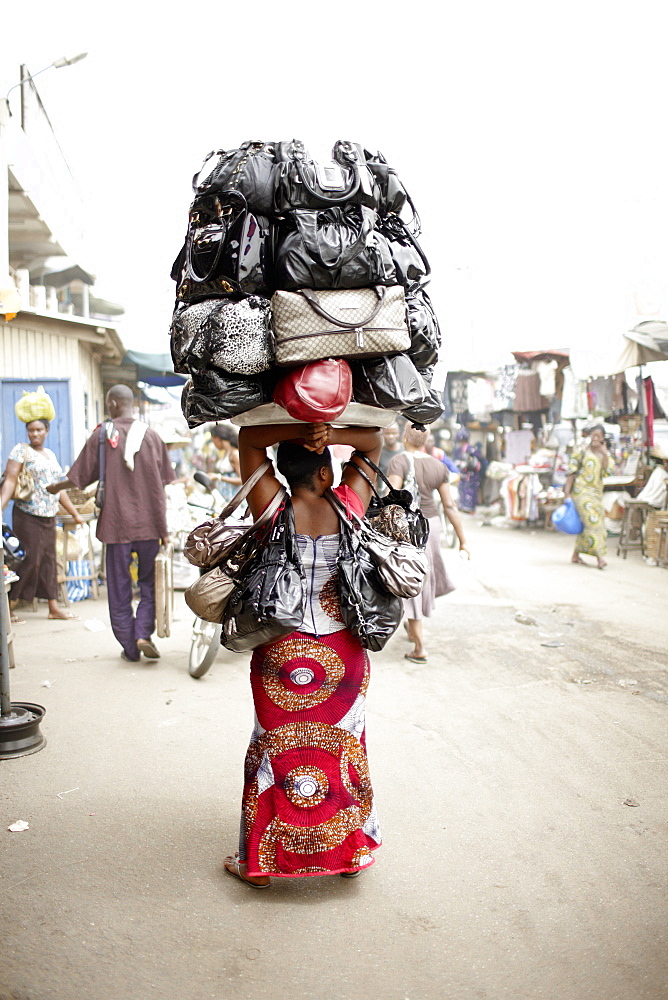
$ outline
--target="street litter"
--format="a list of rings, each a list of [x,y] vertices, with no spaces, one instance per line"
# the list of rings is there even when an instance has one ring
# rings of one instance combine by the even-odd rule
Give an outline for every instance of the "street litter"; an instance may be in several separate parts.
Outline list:
[[[554,648],[558,647],[562,647],[566,644],[564,642],[557,640],[549,640],[541,642],[541,646]]]
[[[84,627],[86,627],[89,631],[94,632],[100,632],[106,629],[106,625],[99,620],[95,619],[87,619],[84,623]]]
[[[173,725],[180,721],[178,717],[173,717],[158,723],[158,727],[163,727]]]
[[[521,624],[534,626],[538,624],[536,620],[523,612],[520,611],[516,612],[514,617],[517,622]]]
[[[627,679],[623,678],[618,681],[619,686],[626,687],[635,686],[639,683],[634,679]]]
[[[29,829],[29,823],[22,820],[18,820],[12,824],[8,827],[8,831],[13,832],[23,832]]]
[[[622,803],[626,806],[633,807],[638,807],[640,804],[638,800],[629,797]]]
[[[46,680],[42,682],[41,686],[45,688],[49,688],[52,686],[52,682],[50,680]]]
[[[75,791],[79,790],[79,786],[76,786],[78,787],[72,789],[61,792],[62,793],[57,793],[57,797],[60,798],[65,795]]]

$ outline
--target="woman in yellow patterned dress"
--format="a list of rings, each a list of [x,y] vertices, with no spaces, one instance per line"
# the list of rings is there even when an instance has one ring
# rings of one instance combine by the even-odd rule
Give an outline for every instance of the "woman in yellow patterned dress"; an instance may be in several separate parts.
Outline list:
[[[595,556],[598,568],[602,569],[606,566],[605,556],[607,552],[605,517],[603,502],[603,478],[610,473],[610,458],[605,442],[605,430],[600,424],[591,429],[588,443],[584,443],[574,449],[569,466],[569,472],[564,491],[566,497],[572,496],[573,501],[583,525],[583,530],[576,538],[571,561],[575,563],[582,563],[581,554]]]

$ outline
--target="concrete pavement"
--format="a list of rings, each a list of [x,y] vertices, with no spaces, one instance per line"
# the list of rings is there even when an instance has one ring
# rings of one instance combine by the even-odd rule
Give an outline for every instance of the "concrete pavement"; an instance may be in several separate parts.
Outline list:
[[[17,669],[12,672],[12,699],[44,704],[47,747],[35,755],[0,763],[1,903],[0,1000],[143,1000],[187,995],[190,1000],[367,1000],[501,1000],[663,1000],[668,994],[666,923],[665,741],[668,692],[666,664],[668,571],[645,566],[635,553],[602,571],[568,564],[569,540],[550,532],[486,527],[467,519],[475,559],[468,569],[446,554],[461,583],[425,628],[430,661],[424,667],[404,660],[407,645],[401,633],[373,661],[367,720],[370,765],[385,840],[374,867],[355,881],[333,878],[280,881],[262,895],[222,873],[222,856],[235,849],[243,758],[253,718],[245,657],[221,651],[210,672],[198,682],[187,675],[190,615],[177,594],[177,622],[158,662],[124,663],[109,628],[105,602],[85,601],[74,610],[107,623],[104,632],[90,633],[81,622],[47,622],[45,605],[16,630]],[[17,818],[30,822],[25,833],[6,832]],[[537,624],[520,624],[517,611]]]

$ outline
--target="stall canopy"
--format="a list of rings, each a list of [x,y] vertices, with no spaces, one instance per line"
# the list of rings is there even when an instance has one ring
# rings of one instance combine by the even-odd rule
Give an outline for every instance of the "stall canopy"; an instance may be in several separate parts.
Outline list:
[[[636,325],[632,330],[626,333],[624,339],[625,343],[617,360],[615,370],[611,374],[656,361],[668,360],[668,324],[657,321],[647,321]],[[664,334],[661,340],[659,334]]]
[[[150,385],[166,387],[182,386],[187,379],[186,375],[175,374],[170,353],[152,354],[133,351],[127,351],[122,363],[123,365],[130,364],[136,365],[137,371],[137,380]]]

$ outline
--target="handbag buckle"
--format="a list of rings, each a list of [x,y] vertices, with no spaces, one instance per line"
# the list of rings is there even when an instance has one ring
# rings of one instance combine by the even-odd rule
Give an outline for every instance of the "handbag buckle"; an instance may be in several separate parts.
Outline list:
[[[343,191],[347,188],[342,168],[334,162],[324,164],[318,163],[315,164],[319,187],[323,190],[330,191]]]
[[[356,346],[360,349],[364,347],[364,328],[360,327],[355,328]]]

